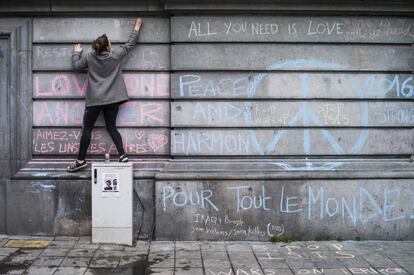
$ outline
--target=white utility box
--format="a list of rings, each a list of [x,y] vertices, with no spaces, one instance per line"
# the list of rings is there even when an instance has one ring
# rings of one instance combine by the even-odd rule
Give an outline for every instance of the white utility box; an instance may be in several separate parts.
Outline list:
[[[133,168],[132,163],[127,163],[110,162],[106,163],[92,163],[92,242],[101,243],[111,243],[132,245],[133,241]]]

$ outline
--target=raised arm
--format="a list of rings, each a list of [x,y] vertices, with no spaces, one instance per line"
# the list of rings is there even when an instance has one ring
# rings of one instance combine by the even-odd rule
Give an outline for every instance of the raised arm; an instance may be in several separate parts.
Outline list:
[[[82,49],[81,44],[75,44],[74,46],[74,50],[72,54],[72,69],[76,71],[81,71],[87,68],[87,59],[86,55],[82,55],[83,47]]]
[[[137,18],[135,22],[135,24],[134,28],[131,32],[126,43],[117,47],[113,49],[114,54],[116,57],[121,59],[127,55],[134,47],[137,42],[139,36],[140,30],[142,24],[142,20],[141,18]]]

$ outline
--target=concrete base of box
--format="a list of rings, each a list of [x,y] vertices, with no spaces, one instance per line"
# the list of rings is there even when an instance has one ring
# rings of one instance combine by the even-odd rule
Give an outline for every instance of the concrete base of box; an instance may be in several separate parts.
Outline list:
[[[132,227],[126,228],[94,228],[93,226],[92,231],[92,242],[95,243],[101,243],[122,244],[132,246],[133,242],[133,229]]]

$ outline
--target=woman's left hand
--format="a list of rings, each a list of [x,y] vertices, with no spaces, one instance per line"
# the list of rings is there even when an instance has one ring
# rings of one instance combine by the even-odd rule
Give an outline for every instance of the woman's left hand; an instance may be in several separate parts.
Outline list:
[[[83,49],[81,45],[82,44],[77,43],[79,44],[75,44],[74,47],[74,51],[77,52],[81,52]]]

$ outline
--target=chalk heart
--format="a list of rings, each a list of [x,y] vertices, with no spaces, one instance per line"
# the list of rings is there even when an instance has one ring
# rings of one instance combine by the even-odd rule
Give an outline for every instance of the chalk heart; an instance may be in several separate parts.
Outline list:
[[[146,133],[142,130],[136,130],[134,134],[135,134],[135,136],[139,141],[145,134]]]
[[[168,137],[162,134],[150,134],[148,138],[148,142],[149,146],[153,149],[154,152],[158,152],[157,151],[168,143]]]

